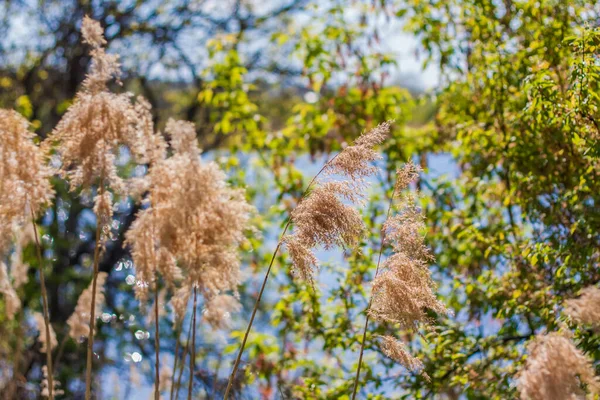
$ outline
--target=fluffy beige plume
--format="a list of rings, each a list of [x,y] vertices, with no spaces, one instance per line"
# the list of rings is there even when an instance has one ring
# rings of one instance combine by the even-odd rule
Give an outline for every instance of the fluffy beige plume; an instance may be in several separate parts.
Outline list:
[[[396,170],[396,182],[394,186],[394,193],[397,195],[401,193],[405,190],[409,188],[410,184],[416,181],[419,177],[419,175],[422,171],[421,167],[415,164],[411,161],[409,161],[401,168]]]
[[[110,238],[111,232],[111,223],[113,215],[113,211],[112,194],[106,190],[104,193],[97,195],[94,199],[94,205],[93,210],[98,219],[97,223],[102,227],[101,232],[101,236],[100,240],[103,244]]]
[[[81,30],[83,37],[83,42],[88,44],[94,48],[98,48],[103,46],[107,44],[107,43],[104,37],[104,31],[99,22],[92,19],[86,15],[83,20]]]
[[[138,213],[137,217],[126,234],[126,240],[125,244],[131,246],[131,255],[135,266],[136,280],[139,283],[134,288],[136,296],[143,304],[148,300],[148,290],[150,285],[154,286],[154,270],[158,263],[156,244],[155,216],[152,210],[147,209]]]
[[[70,181],[71,191],[81,187],[86,190],[99,183],[117,193],[125,192],[127,186],[117,173],[115,161],[121,146],[126,146],[131,152],[135,161],[139,163],[147,163],[165,156],[165,143],[160,134],[154,132],[149,103],[140,97],[134,102],[130,93],[119,94],[111,93],[107,87],[107,83],[118,76],[120,72],[117,56],[107,54],[104,47],[106,43],[99,23],[87,17],[83,20],[82,31],[85,42],[91,45],[92,65],[81,90],[77,94],[73,104],[69,108],[55,129],[44,143],[48,152],[54,144],[62,162],[58,171]],[[112,214],[112,201],[110,195],[102,187],[95,199],[94,209],[103,225],[103,237],[106,238]]]
[[[42,366],[43,377],[41,385],[41,391],[40,395],[44,398],[49,398],[49,392],[48,373],[47,366]],[[65,392],[59,389],[60,384],[55,377],[53,380],[53,397],[62,395]]]
[[[391,122],[386,122],[363,134],[352,145],[347,147],[325,165],[322,172],[329,176],[335,175],[345,178],[340,181],[318,181],[314,189],[298,205],[290,217],[295,226],[294,234],[285,236],[282,241],[286,246],[292,261],[292,271],[297,277],[312,282],[315,270],[318,266],[318,261],[312,249],[319,245],[327,249],[337,246],[346,247],[354,247],[365,227],[357,209],[351,204],[360,204],[364,179],[378,170],[372,163],[381,157],[373,147],[383,142],[390,130]]]
[[[404,343],[391,336],[378,336],[381,340],[380,347],[384,354],[390,358],[404,366],[407,369],[413,372],[421,372],[423,368],[422,362],[418,359],[414,357],[408,352]]]
[[[11,276],[13,280],[13,286],[16,290],[28,282],[29,278],[28,277],[29,265],[23,261],[23,250],[29,243],[34,241],[34,233],[32,224],[25,224],[22,226],[16,225],[14,229],[15,235],[15,244],[13,252],[11,255],[10,266],[11,264]]]
[[[83,337],[87,337],[90,332],[90,307],[92,296],[92,283],[90,286],[83,291],[79,298],[75,309],[73,313],[67,321],[67,325],[70,327],[69,336],[78,342]],[[99,272],[97,278],[97,291],[95,299],[95,315],[99,316],[105,300],[104,297],[104,285],[108,276],[106,272]]]
[[[374,161],[381,159],[380,154],[373,148],[380,144],[387,138],[393,121],[388,121],[378,125],[373,129],[362,134],[352,145],[347,147],[326,165],[325,171],[330,174],[335,174],[344,175],[353,181],[356,182],[377,172],[377,168],[373,164]]]
[[[399,198],[398,213],[387,218],[382,227],[383,244],[391,245],[393,252],[378,269],[373,282],[373,292],[368,313],[374,320],[398,323],[402,329],[417,329],[421,323],[429,323],[427,312],[431,310],[441,314],[447,313],[446,307],[436,297],[434,291],[435,285],[431,277],[428,265],[434,258],[425,244],[421,231],[425,228],[423,216],[415,203],[416,196],[403,193],[418,176],[420,169],[411,162],[396,172],[397,178],[392,201]],[[411,371],[423,370],[421,362],[408,354],[405,344],[389,336],[382,339],[381,348],[386,355],[399,362]],[[426,373],[420,372],[427,378]]]
[[[236,293],[240,278],[240,261],[237,253],[240,243],[245,240],[244,232],[248,227],[253,208],[246,202],[244,190],[231,188],[226,182],[226,176],[214,162],[205,163],[201,160],[193,125],[187,122],[170,120],[167,124],[166,131],[170,137],[174,154],[169,158],[153,164],[148,173],[148,201],[149,207],[138,213],[136,220],[126,235],[126,243],[130,245],[138,279],[151,287],[155,284],[154,269],[158,271],[168,285],[178,285],[178,281],[184,276],[186,295],[178,291],[174,300],[174,308],[178,316],[185,312],[185,304],[191,288],[196,285],[209,304],[214,298],[230,291]],[[137,294],[143,301],[147,296],[147,289],[142,289]],[[237,308],[230,301],[231,311]],[[220,325],[213,319],[214,326]]]
[[[308,247],[313,247],[320,244],[327,249],[337,246],[354,246],[364,228],[361,216],[355,208],[343,201],[358,202],[358,197],[352,185],[345,181],[338,182],[330,181],[318,185],[296,208],[292,213],[292,219],[295,225],[298,239]]]
[[[383,264],[380,272],[373,281],[373,295],[369,314],[377,320],[395,322],[400,323],[403,328],[415,328],[420,322],[428,322],[426,315],[427,310],[432,310],[439,313],[447,312],[445,306],[437,300],[434,291],[435,286],[428,267],[428,262],[432,261],[433,257],[424,242],[424,238],[421,232],[424,227],[423,217],[415,204],[414,196],[404,195],[400,192],[407,188],[412,180],[418,176],[418,167],[409,162],[404,168],[398,171],[395,194],[400,200],[398,215],[387,218],[382,231],[384,243],[391,245],[394,252]]]
[[[14,248],[10,258],[10,276],[9,276],[6,264],[0,260],[0,293],[4,295],[5,299],[5,309],[7,317],[12,320],[17,312],[21,309],[21,303],[16,291],[24,284],[28,281],[28,275],[29,265],[25,263],[22,258],[23,247],[31,241],[32,227],[31,223],[22,225],[15,223],[13,224],[14,238]]]
[[[595,328],[600,328],[600,288],[594,286],[590,286],[582,289],[580,297],[566,300],[564,305],[565,307],[564,311],[574,322],[581,324],[589,325]]]
[[[171,304],[175,315],[174,329],[178,322],[183,321],[187,308],[188,303],[191,295],[192,289],[192,284],[188,284],[182,286],[175,291],[174,295],[171,300]]]
[[[206,302],[203,312],[203,319],[214,328],[221,329],[229,328],[231,320],[230,313],[240,311],[241,306],[237,298],[229,295],[225,295],[221,294],[210,298]]]
[[[394,252],[403,254],[413,260],[422,261],[426,263],[435,261],[435,259],[424,243],[423,231],[426,227],[424,221],[424,217],[415,203],[417,199],[417,195],[405,194],[400,196],[400,211],[386,220],[383,227],[383,234],[385,243],[391,245]]]
[[[587,390],[590,395],[600,395],[600,382],[596,376],[591,360],[582,353],[569,338],[557,332],[544,335],[538,335],[530,342],[527,349],[529,354],[525,364],[518,377],[518,388],[521,400],[549,400],[582,399],[586,398],[586,393],[582,388],[582,384],[587,385]]]
[[[0,255],[4,253],[9,245],[14,225],[21,225],[30,220],[32,211],[36,216],[52,201],[54,193],[49,180],[52,172],[44,161],[43,152],[33,142],[34,135],[29,129],[29,122],[15,111],[0,109]]]
[[[167,315],[167,310],[166,306],[167,302],[166,297],[168,292],[167,288],[162,288],[158,293],[158,304],[159,320]],[[153,303],[152,307],[148,308],[146,316],[146,324],[150,325],[155,323],[155,306]]]
[[[21,309],[21,302],[17,295],[17,294],[11,283],[8,275],[6,266],[4,262],[0,261],[0,293],[4,295],[5,303],[5,312],[8,319],[10,320],[14,319],[15,314]]]
[[[312,281],[315,272],[315,268],[318,267],[318,260],[316,256],[313,252],[310,247],[306,246],[303,241],[299,239],[296,235],[287,235],[283,240],[286,246],[292,262],[292,273],[301,280]]]
[[[50,349],[53,350],[58,344],[55,332],[51,325],[49,327],[50,337],[50,341],[46,336],[45,322],[42,314],[38,312],[34,312],[33,317],[36,323],[39,332],[39,336],[38,340],[41,345],[41,352],[46,354],[48,347],[49,342],[50,344]]]

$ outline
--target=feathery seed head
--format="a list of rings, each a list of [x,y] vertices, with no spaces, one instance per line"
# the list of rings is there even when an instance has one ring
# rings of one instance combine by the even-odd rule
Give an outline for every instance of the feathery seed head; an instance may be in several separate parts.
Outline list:
[[[380,346],[385,355],[404,366],[407,370],[414,372],[421,372],[423,368],[422,362],[418,359],[414,357],[408,352],[404,343],[389,335],[384,336],[378,335],[376,336],[382,340]]]
[[[58,171],[70,181],[71,191],[81,186],[87,188],[91,187],[97,179],[103,178],[107,184],[117,192],[123,192],[125,188],[123,180],[119,176],[114,162],[122,144],[131,150],[134,160],[139,163],[145,163],[153,161],[164,154],[162,140],[144,120],[151,119],[148,108],[136,106],[128,94],[115,94],[107,92],[101,92],[97,94],[80,93],[47,140],[47,146],[53,143],[58,143],[57,151],[60,155],[62,164]]]
[[[308,281],[312,283],[315,270],[319,265],[318,260],[312,250],[308,247],[295,235],[287,235],[282,239],[287,248],[292,261],[292,273],[300,279]]]
[[[210,324],[215,329],[225,329],[230,327],[230,313],[239,311],[241,309],[241,305],[238,300],[238,299],[233,296],[227,295],[217,295],[207,300],[203,314],[204,320]]]
[[[399,213],[387,219],[383,226],[383,234],[385,243],[390,244],[395,252],[401,252],[413,260],[421,260],[433,262],[435,259],[425,244],[422,232],[425,227],[423,216],[415,206],[413,202],[404,206]]]
[[[371,175],[376,172],[377,168],[371,164],[381,158],[380,154],[374,150],[375,146],[380,144],[388,137],[392,121],[388,121],[380,124],[373,129],[362,134],[352,145],[347,147],[334,158],[326,167],[325,171],[329,174],[338,174],[347,176],[358,185],[364,177]]]
[[[585,398],[585,393],[582,389],[582,384],[586,384],[589,392],[596,395],[600,394],[600,383],[595,373],[592,363],[575,345],[571,339],[559,333],[554,332],[544,335],[538,335],[530,342],[527,348],[529,354],[525,364],[518,377],[518,389],[520,393],[520,398],[524,400],[556,400]]]
[[[404,190],[408,188],[410,184],[414,182],[419,178],[419,174],[422,172],[422,168],[418,165],[414,164],[411,159],[411,161],[407,162],[404,166],[396,171],[396,176],[395,191],[398,195]]]
[[[319,244],[327,249],[337,246],[348,246],[353,247],[364,230],[364,224],[358,211],[350,205],[343,202],[341,198],[349,200],[356,200],[356,194],[346,181],[340,182],[326,182],[317,186],[296,208],[292,213],[292,219],[295,224],[298,238],[308,247],[313,247]]]
[[[600,328],[600,288],[593,286],[589,286],[582,290],[580,297],[566,300],[564,312],[575,322],[581,324],[589,325],[595,328]]]
[[[437,300],[434,291],[435,286],[431,278],[427,263],[435,260],[424,242],[424,238],[420,232],[424,227],[424,218],[415,204],[415,196],[402,195],[398,214],[390,217],[385,221],[382,231],[385,243],[391,244],[394,254],[386,260],[382,266],[382,272],[373,280],[373,294],[372,305],[369,312],[375,319],[400,323],[405,328],[416,328],[421,321],[427,323],[427,310],[443,313],[447,312],[445,306]],[[395,189],[405,189],[418,175],[418,170],[413,163],[407,163],[397,174],[398,182]]]
[[[67,325],[70,327],[69,336],[73,339],[77,341],[82,337],[88,337],[90,332],[90,307],[92,300],[92,282],[81,294],[74,311],[67,321]],[[104,287],[108,274],[105,272],[99,272],[97,276],[95,304],[95,314],[96,316],[100,315],[105,299],[104,294]]]
[[[397,180],[394,190],[394,197],[401,197],[401,203],[398,215],[388,217],[382,228],[383,242],[391,245],[394,252],[381,266],[381,271],[374,279],[371,305],[367,313],[376,320],[398,323],[405,329],[417,329],[421,323],[430,323],[427,313],[428,309],[440,314],[447,313],[446,307],[436,297],[434,292],[435,286],[428,268],[428,263],[434,260],[426,245],[420,232],[424,227],[424,218],[415,204],[415,196],[403,195],[399,193],[408,187],[410,183],[418,177],[418,169],[411,163],[407,163],[397,174]],[[405,345],[391,337],[386,337],[381,345],[382,350],[389,356],[401,363],[411,370],[422,368],[422,363],[406,353]]]
[[[86,15],[83,20],[81,29],[83,37],[83,42],[88,44],[94,48],[103,46],[107,43],[104,37],[104,31],[99,22],[94,20]]]
[[[139,213],[135,222],[126,236],[126,243],[131,246],[133,259],[139,281],[153,283],[154,269],[158,270],[169,285],[174,285],[183,277],[186,283],[181,290],[190,290],[195,284],[207,301],[229,291],[236,293],[240,278],[240,261],[236,250],[245,238],[244,233],[249,227],[250,216],[255,210],[246,202],[244,190],[231,188],[226,181],[226,175],[215,162],[202,163],[193,124],[187,122],[170,120],[167,127],[174,153],[171,157],[154,164],[147,175],[149,207]],[[174,302],[174,308],[178,319],[183,315],[189,294],[183,295],[177,290]]]
[[[41,391],[40,395],[44,398],[49,398],[50,394],[49,394],[48,371],[47,367],[45,364],[42,368],[43,377],[41,385]],[[55,378],[53,378],[53,396],[59,396],[65,393],[60,388],[60,382]]]
[[[0,260],[0,293],[4,295],[5,303],[5,312],[8,319],[10,320],[14,319],[15,314],[21,309],[21,302],[17,295],[16,291],[11,284],[10,281],[5,263]]]
[[[29,220],[31,211],[37,216],[52,200],[54,193],[49,179],[53,173],[44,161],[43,152],[33,142],[34,135],[29,129],[29,124],[27,120],[15,111],[0,109],[0,255],[4,253],[9,245],[14,224],[22,224],[24,220]]]
[[[99,22],[85,16],[82,22],[81,30],[83,38],[82,42],[88,44],[93,48],[90,52],[92,59],[90,72],[86,77],[83,83],[84,91],[92,93],[98,93],[104,91],[108,82],[114,78],[118,78],[121,72],[117,55],[108,55],[104,46],[108,43],[104,37],[104,31]]]
[[[119,176],[114,162],[121,146],[126,146],[131,152],[135,161],[139,163],[147,163],[164,158],[166,146],[160,134],[154,132],[149,103],[138,96],[137,102],[133,102],[131,93],[117,94],[109,92],[106,84],[121,72],[116,56],[108,55],[102,47],[105,43],[100,25],[87,17],[83,23],[84,39],[93,46],[92,54],[92,65],[81,90],[57,126],[45,143],[46,150],[50,151],[52,145],[57,144],[56,152],[61,156],[62,164],[58,171],[69,180],[72,191],[81,186],[87,190],[100,179],[116,192],[124,192],[125,184]]]
[[[325,165],[323,170],[326,175],[340,175],[346,179],[339,181],[317,181],[316,187],[306,197],[302,199],[291,215],[291,219],[295,226],[295,232],[281,240],[287,247],[292,260],[292,270],[298,277],[312,282],[315,269],[319,263],[311,249],[319,245],[327,249],[337,246],[355,247],[365,228],[359,212],[350,203],[362,205],[363,179],[377,171],[376,167],[370,164],[381,156],[372,148],[379,144],[388,136],[391,122],[386,122],[363,134],[352,145],[347,147]]]
[[[407,259],[403,254],[395,254],[387,260],[383,267],[383,271],[373,280],[373,299],[369,314],[375,319],[381,321],[388,321],[398,323],[405,329],[416,329],[420,323],[428,323],[427,310],[432,310],[438,313],[447,313],[446,307],[436,297],[432,290],[433,284],[426,264]]]
[[[46,337],[45,321],[42,314],[38,312],[34,312],[33,316],[36,323],[39,334],[38,340],[41,345],[41,352],[46,354],[49,343],[52,351],[58,344],[55,332],[52,326],[49,324],[50,340]]]
[[[198,147],[196,130],[194,125],[192,122],[177,120],[170,118],[167,122],[165,129],[165,132],[171,137],[170,144],[174,151],[181,154],[189,152],[191,156],[200,154]]]

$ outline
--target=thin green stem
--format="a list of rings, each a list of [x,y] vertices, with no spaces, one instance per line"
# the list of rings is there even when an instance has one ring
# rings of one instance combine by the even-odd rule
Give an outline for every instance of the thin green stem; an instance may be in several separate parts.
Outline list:
[[[31,211],[31,215],[37,251],[38,265],[42,298],[46,338],[46,355],[48,374],[48,385],[49,399],[52,400],[53,398],[54,384],[53,379],[52,356],[50,329],[50,322],[46,287],[43,266],[43,261],[41,252],[41,248],[37,226],[35,222],[35,215],[32,209]]]

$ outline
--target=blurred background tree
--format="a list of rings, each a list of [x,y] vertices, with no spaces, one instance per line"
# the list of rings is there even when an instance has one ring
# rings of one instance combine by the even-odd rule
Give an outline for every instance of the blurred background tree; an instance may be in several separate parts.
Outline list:
[[[524,344],[538,331],[555,329],[560,320],[560,303],[586,286],[599,283],[599,163],[597,30],[600,6],[582,1],[331,1],[43,1],[6,1],[0,5],[0,107],[16,109],[29,119],[41,139],[55,126],[82,82],[90,60],[78,32],[84,14],[98,20],[105,27],[109,51],[121,55],[123,89],[144,96],[151,102],[158,130],[171,117],[194,120],[205,155],[228,169],[232,182],[246,187],[258,209],[262,237],[253,237],[244,259],[247,278],[240,290],[245,310],[232,317],[232,330],[222,334],[200,326],[194,394],[201,398],[218,398],[223,393],[231,363],[279,229],[300,196],[310,176],[326,159],[365,129],[392,118],[396,123],[364,214],[369,230],[359,253],[336,258],[327,252],[315,291],[292,280],[285,255],[279,258],[236,382],[237,398],[346,398],[351,390],[385,206],[393,184],[393,170],[411,158],[427,169],[420,183],[429,229],[427,240],[438,258],[434,273],[443,300],[455,313],[438,319],[436,328],[423,337],[406,332],[432,381],[402,370],[381,354],[372,334],[394,332],[394,326],[371,323],[361,381],[360,398],[515,398],[515,375],[524,358]],[[108,245],[99,270],[108,272],[107,303],[99,320],[98,355],[98,398],[141,398],[150,395],[154,352],[151,324],[133,297],[132,265],[122,239],[138,208],[130,201],[123,201],[115,211],[114,240]],[[69,194],[64,181],[56,180],[57,201],[40,221],[46,260],[52,261],[47,273],[52,323],[60,341],[67,333],[66,323],[82,290],[89,284],[95,225],[91,200]],[[24,349],[19,365],[21,398],[38,397],[43,357],[36,341],[29,312],[41,309],[32,247],[24,255],[31,266],[30,281],[21,291],[25,312],[15,324],[4,320],[0,298],[0,358],[11,364],[17,345]],[[398,82],[398,53],[403,44],[402,29],[420,41],[424,63],[441,72],[439,86],[427,94],[414,90],[414,82]],[[66,340],[56,371],[68,398],[82,397],[85,346]],[[170,366],[176,340],[185,345],[187,330],[174,334],[168,316],[161,319],[161,355]],[[600,363],[600,337],[595,331],[573,327],[579,345]],[[126,150],[118,163],[124,174],[144,174],[145,167],[131,167]]]

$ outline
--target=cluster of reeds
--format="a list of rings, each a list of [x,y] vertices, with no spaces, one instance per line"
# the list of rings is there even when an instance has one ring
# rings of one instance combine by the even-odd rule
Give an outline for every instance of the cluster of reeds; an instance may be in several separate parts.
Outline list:
[[[38,325],[41,350],[47,357],[43,371],[42,396],[52,399],[61,393],[53,368],[52,351],[59,343],[50,322],[44,277],[45,271],[36,219],[54,197],[50,177],[55,173],[68,180],[72,191],[93,196],[96,221],[96,239],[90,284],[80,295],[74,312],[68,319],[69,333],[62,341],[87,339],[86,380],[86,400],[92,397],[94,339],[97,319],[104,302],[104,288],[109,275],[99,269],[104,246],[111,233],[114,203],[119,198],[130,196],[141,202],[141,209],[126,236],[136,274],[135,294],[143,305],[153,295],[153,320],[155,328],[155,399],[170,387],[171,397],[179,388],[186,352],[190,351],[188,397],[192,397],[194,376],[198,294],[203,298],[205,321],[216,329],[227,328],[230,314],[240,309],[237,290],[240,280],[240,246],[249,230],[253,207],[247,203],[244,190],[231,188],[218,164],[202,161],[194,124],[170,119],[164,131],[169,140],[154,128],[149,104],[142,98],[110,91],[109,82],[118,81],[120,70],[117,56],[106,53],[102,27],[86,16],[82,25],[83,39],[91,48],[92,65],[80,91],[55,129],[41,145],[36,145],[26,120],[14,111],[0,110],[0,258],[4,259],[12,245],[10,269],[0,261],[0,292],[4,297],[8,318],[13,317],[21,309],[17,289],[26,281],[28,266],[21,261],[22,246],[33,240],[36,244],[43,312],[32,315]],[[386,122],[365,133],[327,162],[309,184],[290,216],[273,253],[236,358],[225,394],[229,397],[257,310],[278,252],[285,246],[289,254],[295,276],[314,284],[318,261],[313,249],[317,247],[355,249],[365,231],[360,209],[364,204],[368,178],[378,170],[373,164],[381,157],[375,148],[385,141],[392,122]],[[369,319],[395,323],[404,329],[414,329],[427,320],[427,310],[444,313],[446,309],[435,297],[428,267],[433,259],[423,242],[424,222],[413,196],[404,193],[418,176],[418,169],[409,162],[398,174],[386,220],[382,228],[382,245],[373,284],[373,294],[367,311],[354,390],[356,395]],[[161,365],[159,319],[162,313],[161,305],[169,293],[174,313],[178,343],[189,301],[193,302],[190,332],[191,343],[180,359],[176,348],[173,368]],[[129,148],[135,163],[148,165],[148,173],[142,178],[122,178],[114,162],[122,146]],[[390,337],[382,337],[381,347],[386,354],[412,371],[420,369],[422,365],[406,351],[405,345]],[[54,170],[47,166],[50,156],[60,160],[60,166]],[[385,244],[394,252],[380,265]],[[399,214],[392,216],[391,212],[397,202]],[[175,378],[178,365],[180,369],[177,384]]]
[[[237,291],[240,261],[237,252],[253,209],[246,203],[244,190],[231,188],[226,182],[226,177],[216,164],[202,162],[193,124],[170,120],[165,130],[171,139],[167,144],[160,132],[155,132],[149,104],[142,98],[134,99],[130,93],[117,94],[109,91],[109,83],[118,79],[120,72],[119,57],[106,53],[102,27],[87,16],[82,23],[83,40],[91,47],[91,68],[73,103],[48,138],[38,146],[26,120],[14,111],[0,110],[0,254],[2,261],[13,245],[9,271],[4,262],[0,262],[0,292],[4,296],[7,318],[13,318],[20,309],[20,301],[16,290],[26,281],[28,266],[22,262],[22,248],[33,235],[36,242],[44,312],[31,315],[38,324],[41,351],[48,356],[43,371],[42,396],[52,399],[61,392],[54,377],[52,351],[58,345],[56,335],[50,323],[44,277],[44,266],[36,219],[54,197],[49,178],[56,173],[68,181],[72,191],[93,195],[96,220],[96,236],[91,283],[80,295],[74,312],[68,319],[68,337],[78,342],[87,337],[86,399],[92,398],[92,376],[95,324],[104,302],[104,286],[108,276],[99,266],[105,243],[111,234],[113,207],[116,198],[127,196],[138,197],[145,192],[142,208],[126,237],[136,268],[136,297],[145,302],[149,290],[155,293],[156,366],[155,399],[166,386],[168,368],[159,369],[159,323],[158,278],[160,274],[166,286],[175,292],[172,302],[178,321],[182,320],[187,308],[187,301],[193,291],[195,308],[197,291],[205,297],[205,320],[215,327],[225,326],[228,312],[238,310]],[[122,145],[129,149],[136,163],[150,165],[149,172],[143,179],[126,179],[119,175],[115,161]],[[51,155],[59,158],[60,166],[53,171],[46,161]],[[195,360],[193,347],[190,359],[191,377]]]

